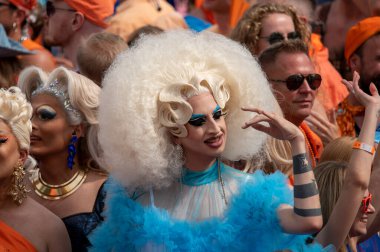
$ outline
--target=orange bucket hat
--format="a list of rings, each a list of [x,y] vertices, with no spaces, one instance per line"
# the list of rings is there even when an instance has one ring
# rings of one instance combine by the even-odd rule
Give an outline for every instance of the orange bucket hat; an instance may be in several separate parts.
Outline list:
[[[359,22],[355,25],[350,28],[348,32],[346,37],[345,48],[345,53],[344,51],[345,58],[348,62],[352,54],[366,41],[371,37],[377,33],[380,32],[380,17],[376,16],[378,17],[373,17],[367,18]]]
[[[9,2],[17,7],[27,11],[31,11],[37,4],[37,0],[9,0]]]
[[[115,0],[64,0],[70,7],[80,12],[91,22],[103,28],[107,28],[108,24],[104,21],[109,17],[112,16],[114,12],[114,8]]]

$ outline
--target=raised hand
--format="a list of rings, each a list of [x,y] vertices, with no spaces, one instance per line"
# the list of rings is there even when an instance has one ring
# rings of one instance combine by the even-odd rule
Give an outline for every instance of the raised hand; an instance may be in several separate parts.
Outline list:
[[[298,137],[303,137],[302,133],[297,126],[280,116],[274,113],[268,112],[255,108],[242,108],[243,112],[244,111],[254,112],[258,114],[250,120],[246,122],[241,128],[245,129],[249,127],[252,127],[257,130],[261,131],[271,136],[280,140],[288,140],[290,141]],[[265,122],[269,124],[269,126],[262,125],[262,122]]]
[[[342,80],[342,83],[345,84],[348,89],[362,105],[366,107],[375,105],[380,106],[380,99],[378,91],[376,87],[373,83],[370,84],[370,88],[369,89],[372,95],[369,95],[362,91],[360,87],[359,86],[359,82],[360,76],[355,70],[353,78],[353,81]]]

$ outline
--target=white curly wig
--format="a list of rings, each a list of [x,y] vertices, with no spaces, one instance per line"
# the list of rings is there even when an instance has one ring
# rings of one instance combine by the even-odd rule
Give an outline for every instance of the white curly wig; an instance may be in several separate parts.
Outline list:
[[[197,35],[187,31],[172,31],[157,35],[143,37],[137,45],[118,57],[105,75],[99,112],[99,139],[103,149],[105,161],[112,175],[129,188],[158,188],[167,186],[180,176],[180,169],[183,163],[173,141],[173,136],[184,137],[188,134],[184,126],[191,117],[192,109],[186,99],[207,89],[214,97],[219,106],[228,112],[226,119],[228,137],[222,157],[229,160],[248,159],[259,150],[266,139],[266,135],[252,128],[244,130],[241,127],[244,122],[252,118],[254,114],[242,111],[240,107],[255,107],[271,111],[278,107],[276,100],[271,91],[264,74],[257,62],[247,50],[237,43],[222,36],[206,32]]]
[[[7,90],[3,89],[0,89],[0,119],[7,123],[11,129],[18,142],[20,149],[25,150],[29,150],[30,142],[30,136],[32,129],[32,125],[30,120],[32,115],[32,108],[29,102],[27,102],[26,98],[19,88],[15,87],[12,87]]]

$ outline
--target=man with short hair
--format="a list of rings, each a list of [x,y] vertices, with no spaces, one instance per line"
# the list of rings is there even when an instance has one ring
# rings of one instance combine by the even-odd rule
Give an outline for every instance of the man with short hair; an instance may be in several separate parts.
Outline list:
[[[114,8],[114,0],[48,0],[46,6],[46,27],[45,42],[49,45],[62,47],[64,58],[68,59],[72,63],[74,68],[77,68],[76,56],[78,46],[82,40],[90,36],[91,34],[103,31],[108,26],[106,22],[109,17],[113,14]]]
[[[321,83],[322,79],[320,75],[316,73],[313,63],[308,54],[308,48],[303,42],[296,40],[288,40],[274,45],[263,51],[259,58],[260,63],[267,76],[279,104],[284,114],[285,118],[300,128],[304,135],[307,143],[309,159],[314,167],[323,149],[323,145],[321,140],[307,125],[304,120],[310,115],[317,91]]]
[[[347,34],[345,48],[345,58],[352,72],[358,72],[360,76],[360,86],[365,92],[369,94],[369,86],[372,81],[375,84],[378,90],[380,89],[380,17],[370,17],[359,22],[355,25],[351,27]],[[341,129],[342,135],[355,136],[360,132],[364,114],[364,107],[360,106],[354,95],[350,94],[342,103],[338,111],[338,123]]]

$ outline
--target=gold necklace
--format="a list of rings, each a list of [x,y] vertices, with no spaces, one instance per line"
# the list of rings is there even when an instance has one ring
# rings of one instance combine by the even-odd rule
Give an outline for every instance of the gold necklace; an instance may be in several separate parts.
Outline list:
[[[41,174],[39,169],[35,169],[32,174],[30,180],[33,185],[35,193],[39,196],[45,199],[52,200],[57,200],[65,198],[72,194],[82,185],[86,178],[87,172],[80,169],[76,172],[72,178],[62,184],[57,185],[53,185],[49,184],[42,179]]]

